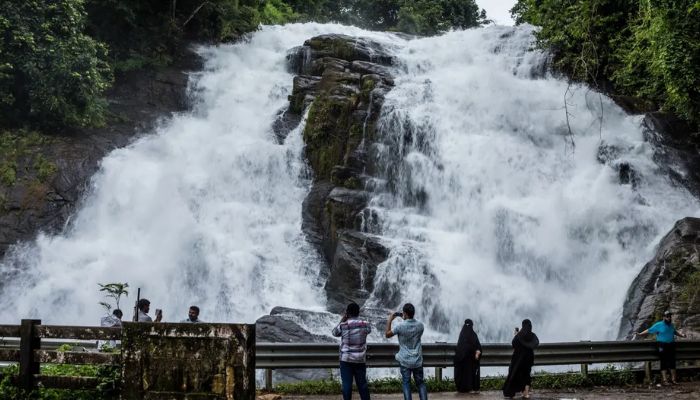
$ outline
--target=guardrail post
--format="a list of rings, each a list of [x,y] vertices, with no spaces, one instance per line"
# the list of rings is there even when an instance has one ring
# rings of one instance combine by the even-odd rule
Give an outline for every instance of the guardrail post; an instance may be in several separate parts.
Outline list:
[[[588,377],[588,364],[584,364],[586,363],[580,365],[581,375],[586,378]]]
[[[272,369],[268,368],[265,371],[265,387],[266,391],[272,391]]]
[[[435,377],[437,382],[442,382],[443,375],[443,371],[442,367],[435,367]]]
[[[650,361],[646,361],[645,364],[645,374],[644,383],[649,384],[653,383],[652,382],[652,362]]]
[[[34,336],[36,326],[41,324],[41,320],[22,319],[20,329],[20,367],[18,381],[19,388],[28,391],[32,391],[34,384],[34,375],[40,373],[40,364],[34,361],[34,350],[40,349],[40,338]]]

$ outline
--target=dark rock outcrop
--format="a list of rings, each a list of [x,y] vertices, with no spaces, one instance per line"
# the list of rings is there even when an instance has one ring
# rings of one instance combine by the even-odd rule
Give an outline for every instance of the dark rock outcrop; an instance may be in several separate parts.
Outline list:
[[[262,317],[256,321],[256,339],[258,343],[264,342],[281,343],[332,343],[337,341],[329,336],[311,333],[300,325],[306,322],[313,323],[319,323],[319,321],[330,320],[335,321],[339,320],[339,316],[330,314],[280,307],[274,307],[269,315]],[[293,382],[309,380],[320,380],[332,378],[332,374],[328,370],[310,369],[285,369],[273,371],[273,382]]]
[[[375,128],[384,96],[393,84],[390,69],[392,58],[381,45],[366,39],[334,34],[311,38],[302,46],[290,50],[287,57],[290,70],[298,75],[294,79],[289,112],[301,114],[308,108],[308,118],[304,129],[305,153],[313,173],[314,182],[311,190],[304,202],[302,227],[309,241],[317,246],[328,264],[327,270],[322,271],[330,311],[341,313],[350,300],[362,305],[371,292],[376,266],[386,259],[388,251],[364,228],[363,219],[370,195],[365,189],[373,171],[372,161],[368,155],[368,150],[377,139]]]
[[[183,111],[189,108],[187,90],[188,72],[201,68],[201,61],[196,54],[190,53],[169,67],[153,71],[134,71],[118,76],[113,86],[106,94],[108,102],[108,118],[105,127],[76,130],[48,135],[39,135],[34,139],[25,142],[24,155],[17,160],[16,179],[10,183],[0,181],[0,258],[4,255],[8,247],[16,243],[33,239],[39,231],[54,233],[60,231],[83,195],[91,177],[98,169],[100,160],[110,151],[128,144],[137,134],[147,131],[161,118],[173,112]],[[38,166],[39,159],[44,167]]]
[[[697,197],[700,197],[700,133],[696,132],[685,122],[673,116],[659,112],[645,114],[644,123],[644,139],[654,145],[654,161],[676,182],[685,187]]]
[[[645,329],[652,323],[661,319],[663,311],[669,309],[673,314],[673,321],[677,328],[683,328],[690,336],[700,337],[700,218],[688,218],[677,221],[673,229],[660,241],[655,257],[647,263],[629,288],[625,302],[619,334],[619,338],[629,338],[634,333]]]

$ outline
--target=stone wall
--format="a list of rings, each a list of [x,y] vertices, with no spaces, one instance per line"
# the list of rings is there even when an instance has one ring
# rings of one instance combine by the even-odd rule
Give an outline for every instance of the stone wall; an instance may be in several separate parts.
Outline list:
[[[200,399],[253,400],[255,396],[255,325],[229,324],[208,324],[134,323],[124,322],[122,330],[122,400],[151,399]]]

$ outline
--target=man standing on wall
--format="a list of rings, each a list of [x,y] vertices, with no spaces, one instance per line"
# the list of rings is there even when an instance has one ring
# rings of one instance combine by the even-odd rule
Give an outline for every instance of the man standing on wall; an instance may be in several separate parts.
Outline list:
[[[366,341],[367,335],[372,331],[369,322],[358,319],[360,310],[359,305],[353,302],[348,305],[345,314],[338,325],[332,331],[333,336],[337,337],[341,337],[340,354],[340,370],[342,385],[343,400],[350,400],[352,393],[352,383],[354,377],[361,400],[369,400],[370,396],[366,374]]]
[[[413,375],[414,382],[418,388],[420,400],[427,400],[428,396],[424,378],[421,337],[424,331],[424,327],[422,323],[414,319],[415,309],[411,303],[406,303],[403,307],[403,313],[393,313],[389,315],[385,333],[387,338],[398,336],[400,349],[394,358],[399,362],[402,378],[404,400],[411,400],[412,396],[410,382],[411,375]],[[392,321],[399,316],[403,317],[404,321],[396,324],[392,329]]]
[[[677,384],[676,375],[676,359],[675,336],[685,337],[685,335],[677,331],[671,321],[672,314],[668,310],[663,313],[663,320],[657,322],[648,329],[639,333],[640,336],[645,336],[649,334],[655,334],[657,343],[660,360],[660,367],[662,375],[662,379],[663,385],[669,385],[667,370],[671,370],[671,384]]]

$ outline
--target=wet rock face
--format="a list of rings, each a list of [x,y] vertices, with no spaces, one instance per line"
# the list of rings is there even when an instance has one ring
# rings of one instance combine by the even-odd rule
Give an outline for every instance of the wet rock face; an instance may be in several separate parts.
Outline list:
[[[32,155],[18,160],[16,181],[11,184],[0,181],[0,258],[10,246],[19,242],[32,240],[39,231],[55,233],[61,230],[89,186],[89,180],[98,169],[100,160],[113,149],[125,146],[137,135],[150,129],[158,119],[172,112],[185,111],[189,106],[187,90],[189,72],[201,68],[201,61],[196,54],[191,53],[169,67],[154,71],[133,71],[117,77],[114,86],[105,94],[109,102],[106,127],[82,129],[41,136],[26,143],[26,153]],[[50,170],[35,167],[39,156]]]
[[[291,343],[336,343],[329,330],[327,336],[312,333],[301,325],[314,324],[320,321],[330,327],[339,320],[339,316],[328,313],[317,312],[281,307],[276,307],[271,310],[270,314],[262,317],[256,321],[256,342]],[[295,382],[307,380],[320,380],[332,378],[332,374],[328,370],[310,369],[283,369],[273,371],[273,382]]]
[[[625,303],[618,338],[629,338],[634,333],[647,328],[654,322],[660,320],[664,310],[670,310],[673,314],[673,322],[677,329],[682,329],[691,337],[700,338],[700,218],[688,218],[678,220],[672,230],[661,240],[654,258],[646,264],[629,289]]]
[[[659,112],[646,113],[643,124],[645,140],[654,145],[654,160],[674,181],[685,187],[697,197],[700,197],[700,132],[694,131],[687,123],[673,116]]]
[[[329,311],[341,313],[351,300],[363,305],[371,292],[377,265],[386,259],[388,251],[381,245],[376,237],[368,232],[363,222],[369,195],[365,188],[374,168],[367,151],[376,140],[376,124],[385,94],[393,85],[390,69],[392,58],[382,46],[367,39],[332,34],[317,36],[306,41],[304,45],[290,50],[287,57],[290,71],[298,74],[294,79],[288,113],[301,115],[308,108],[308,116],[303,135],[306,146],[305,153],[314,176],[314,184],[304,203],[302,228],[310,242],[316,245],[329,265],[321,277],[326,279],[326,289]]]

